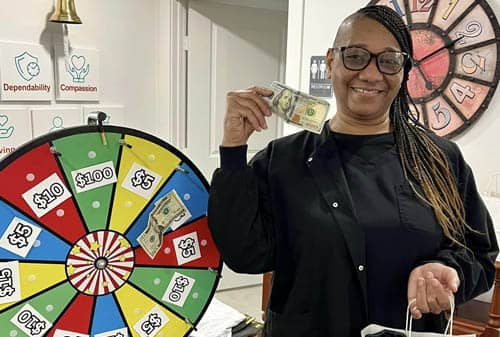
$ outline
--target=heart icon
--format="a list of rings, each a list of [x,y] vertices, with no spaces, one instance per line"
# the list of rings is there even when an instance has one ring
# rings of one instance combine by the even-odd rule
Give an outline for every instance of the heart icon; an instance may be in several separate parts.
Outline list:
[[[2,127],[6,125],[9,119],[8,116],[4,115],[0,115],[0,126]]]
[[[71,58],[71,62],[73,65],[77,70],[81,70],[85,64],[86,61],[84,56],[80,56],[74,55]]]

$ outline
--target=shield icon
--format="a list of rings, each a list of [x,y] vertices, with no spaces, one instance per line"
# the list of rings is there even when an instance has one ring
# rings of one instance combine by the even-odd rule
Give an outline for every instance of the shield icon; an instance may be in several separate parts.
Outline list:
[[[38,63],[38,58],[33,56],[26,51],[21,54],[15,57],[16,68],[21,77],[27,81],[29,81],[33,78],[39,74],[40,70]]]

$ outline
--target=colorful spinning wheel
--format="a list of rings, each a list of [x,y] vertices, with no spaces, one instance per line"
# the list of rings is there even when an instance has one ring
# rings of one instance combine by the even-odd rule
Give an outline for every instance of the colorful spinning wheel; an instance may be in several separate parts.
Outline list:
[[[223,263],[207,226],[208,185],[199,171],[182,153],[159,139],[136,130],[111,126],[99,129],[95,126],[84,126],[65,130],[39,138],[25,145],[0,163],[0,336],[5,337],[120,337],[187,336],[201,318],[215,291]]]

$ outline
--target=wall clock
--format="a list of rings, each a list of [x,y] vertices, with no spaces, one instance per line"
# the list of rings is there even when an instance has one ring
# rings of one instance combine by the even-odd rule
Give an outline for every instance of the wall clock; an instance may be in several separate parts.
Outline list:
[[[404,20],[411,32],[414,48],[414,67],[410,74],[408,86],[409,92],[421,114],[421,121],[437,134],[441,136],[452,137],[464,131],[487,109],[498,84],[500,68],[500,27],[493,11],[485,0],[372,0],[369,5],[385,5],[395,10]]]

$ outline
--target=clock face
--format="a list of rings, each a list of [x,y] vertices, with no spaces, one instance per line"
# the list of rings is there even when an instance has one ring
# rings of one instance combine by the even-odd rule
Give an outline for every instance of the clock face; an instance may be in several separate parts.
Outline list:
[[[414,66],[410,73],[408,87],[409,93],[420,112],[421,121],[437,134],[442,136],[451,137],[463,131],[473,123],[488,106],[498,84],[500,69],[500,28],[494,13],[485,0],[371,0],[370,5],[384,5],[393,9],[403,18],[411,33],[414,49]]]

